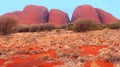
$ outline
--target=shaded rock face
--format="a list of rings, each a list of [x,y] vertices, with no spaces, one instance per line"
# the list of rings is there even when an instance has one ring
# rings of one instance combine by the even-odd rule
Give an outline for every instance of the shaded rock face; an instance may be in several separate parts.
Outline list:
[[[51,23],[55,25],[63,25],[68,23],[69,22],[70,22],[68,15],[68,14],[60,10],[56,9],[51,9],[49,16],[49,23]]]
[[[109,24],[113,23],[118,20],[118,19],[111,15],[111,14],[104,11],[100,9],[96,8],[95,8],[97,12],[101,22],[105,24]]]
[[[23,24],[31,24],[44,23],[48,22],[49,13],[47,8],[43,6],[41,6],[29,5],[25,7],[23,11],[16,11],[12,13],[8,13],[3,15],[3,16],[7,16],[15,18],[17,21],[18,19],[18,23]]]
[[[100,22],[98,15],[96,11],[92,6],[88,5],[81,5],[83,6],[78,6],[74,11],[72,17],[72,19],[71,19],[73,22],[81,18],[85,18],[94,20],[98,22]]]

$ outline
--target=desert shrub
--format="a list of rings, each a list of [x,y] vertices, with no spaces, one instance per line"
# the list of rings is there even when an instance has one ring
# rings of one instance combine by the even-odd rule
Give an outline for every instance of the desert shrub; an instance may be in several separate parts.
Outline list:
[[[68,30],[72,30],[73,28],[73,23],[68,23],[67,25],[66,23],[65,29]]]
[[[93,26],[92,24],[90,30],[101,30],[106,28],[106,25],[103,24],[93,23]]]
[[[53,24],[46,23],[46,24],[39,25],[39,31],[50,31],[56,28]]]
[[[15,31],[18,32],[35,32],[46,31],[50,31],[56,28],[55,27],[55,26],[51,24],[36,24],[32,25],[19,25],[14,28]]]
[[[83,32],[91,30],[97,30],[102,29],[101,23],[100,25],[98,22],[92,20],[86,19],[80,19],[75,22],[72,23],[74,23],[73,26],[73,31],[78,32]]]
[[[0,34],[5,35],[7,35],[15,31],[12,29],[15,27],[17,22],[14,18],[8,17],[0,17]]]
[[[108,25],[106,24],[100,24],[102,30],[103,29],[108,28]]]
[[[45,30],[45,26],[43,25],[39,25],[39,30],[37,31],[44,31]]]
[[[39,30],[39,24],[33,24],[35,25],[30,25],[29,28],[29,32],[38,32]]]
[[[60,26],[56,26],[56,29],[65,29],[66,27],[66,25],[62,25]]]
[[[71,30],[73,29],[73,23],[67,23],[69,24],[62,25],[59,27],[57,28],[60,29]]]
[[[17,26],[13,29],[17,32],[29,32],[29,30],[30,26],[28,25],[19,25]]]
[[[118,22],[111,24],[107,24],[107,27],[110,29],[120,29],[120,22]]]
[[[46,24],[45,23],[45,27],[47,31],[50,31],[56,28],[55,27],[53,24],[48,24],[50,23]]]

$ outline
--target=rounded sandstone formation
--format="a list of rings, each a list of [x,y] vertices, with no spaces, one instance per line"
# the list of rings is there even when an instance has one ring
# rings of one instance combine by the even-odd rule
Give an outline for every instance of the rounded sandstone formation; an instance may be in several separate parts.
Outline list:
[[[92,6],[88,5],[81,5],[83,6],[78,6],[74,11],[72,17],[72,22],[73,22],[81,18],[84,18],[94,20],[98,22],[100,22],[98,15],[96,11]]]
[[[66,24],[69,22],[70,22],[68,15],[68,14],[60,10],[56,9],[51,9],[49,16],[49,23],[51,23],[55,25],[59,25],[57,26]]]
[[[111,14],[100,9],[96,8],[96,12],[97,12],[102,23],[106,24],[110,24],[113,23],[119,19],[116,18]]]
[[[25,7],[23,11],[26,15],[26,20],[30,22],[28,23],[44,23],[48,22],[49,13],[47,8],[43,6],[37,6],[33,5],[29,5]]]
[[[22,22],[20,21],[24,21],[26,17],[25,17],[23,12],[21,11],[16,11],[11,13],[7,13],[1,16],[4,16],[11,17],[17,20],[18,23],[21,23],[19,22],[24,23]]]
[[[25,7],[23,11],[16,11],[11,13],[7,13],[2,16],[7,16],[15,18],[17,20],[19,24],[33,24],[44,23],[48,22],[49,13],[47,8],[43,6],[41,6],[29,5]]]
[[[60,10],[56,9],[53,9],[49,12],[51,13],[49,13],[47,8],[43,6],[41,6],[29,5],[25,7],[23,11],[16,11],[11,13],[7,13],[1,16],[7,16],[15,18],[18,22],[20,24],[33,24],[46,23],[48,22],[53,24],[56,25],[63,25],[69,22],[70,22],[68,15],[68,14]],[[113,23],[118,20],[118,19],[111,15],[111,14],[106,12],[102,10],[97,8],[93,8],[92,6],[88,5],[81,5],[83,6],[79,6],[74,10],[71,21],[73,22],[79,19],[84,18],[93,20],[101,23],[108,24]]]

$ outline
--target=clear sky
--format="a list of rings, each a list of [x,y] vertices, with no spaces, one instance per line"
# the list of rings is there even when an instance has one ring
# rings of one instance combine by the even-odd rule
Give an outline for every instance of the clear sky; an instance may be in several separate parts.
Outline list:
[[[120,18],[120,0],[0,0],[0,15],[1,15],[7,12],[12,12],[16,10],[18,10],[22,11],[25,6],[31,4],[35,5],[44,6],[48,8],[49,10],[53,8],[61,9],[62,10],[68,13],[71,18],[71,16],[73,11],[76,7],[80,5],[89,4],[95,7],[100,8],[110,13],[115,16],[115,17]]]

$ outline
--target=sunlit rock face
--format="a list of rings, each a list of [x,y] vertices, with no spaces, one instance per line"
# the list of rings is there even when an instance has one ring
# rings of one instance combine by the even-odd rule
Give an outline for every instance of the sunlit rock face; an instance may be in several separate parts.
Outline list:
[[[55,25],[62,25],[66,24],[70,22],[68,15],[68,14],[60,10],[56,9],[51,9],[49,15],[49,23],[51,23]]]
[[[83,6],[78,6],[74,11],[72,17],[72,21],[75,21],[81,18],[85,18],[97,21],[98,22],[100,22],[99,17],[96,11],[92,6],[88,5],[81,5]]]
[[[98,8],[95,8],[90,5],[86,5],[78,6],[73,12],[71,20],[70,20],[68,15],[67,13],[62,11],[58,9],[51,9],[49,13],[48,9],[46,7],[42,6],[28,5],[29,6],[24,6],[26,7],[22,10],[24,11],[17,11],[9,13],[7,13],[1,16],[7,16],[15,18],[18,22],[18,24],[38,24],[51,23],[55,25],[60,25],[58,26],[66,24],[72,21],[73,22],[79,19],[83,19],[84,18],[93,20],[99,23],[109,24],[113,23],[118,20],[118,19],[111,15],[110,13],[106,12],[105,11]]]
[[[23,22],[25,20],[26,17],[25,16],[24,13],[22,11],[15,11],[15,12],[7,13],[1,16],[7,16],[7,17],[12,17],[16,19],[18,23],[25,23]],[[22,22],[21,22],[22,21]]]
[[[109,24],[113,23],[118,20],[118,19],[113,16],[113,15],[107,12],[105,12],[105,11],[98,8],[96,8],[96,10],[100,19],[101,22],[105,24]]]
[[[74,11],[72,17],[72,21],[75,21],[82,18],[86,18],[89,19],[94,20],[101,23],[108,24],[113,23],[118,20],[118,19],[114,17],[114,16],[109,13],[97,8],[95,8],[89,5],[81,5],[83,6],[78,6]]]
[[[17,21],[21,24],[33,24],[44,23],[48,22],[49,13],[47,8],[43,6],[41,6],[29,5],[25,7],[23,11],[16,11],[11,13],[7,13],[2,16],[7,16],[15,18],[17,20],[19,20]]]
[[[39,6],[29,5],[25,7],[23,11],[26,15],[27,19],[30,20],[31,23],[44,23],[48,22],[48,19],[49,13],[47,8],[43,6]]]

